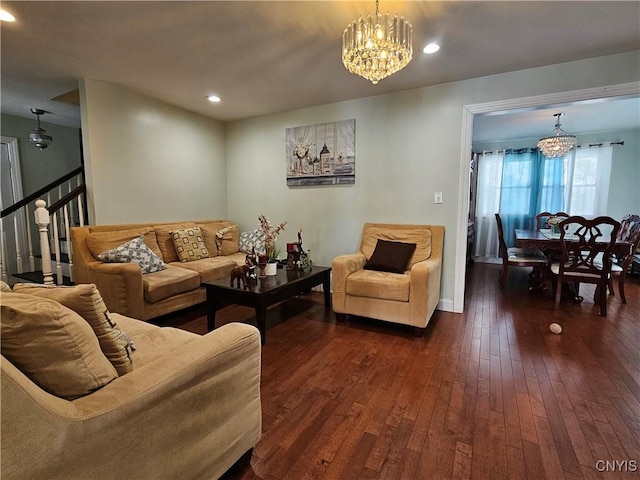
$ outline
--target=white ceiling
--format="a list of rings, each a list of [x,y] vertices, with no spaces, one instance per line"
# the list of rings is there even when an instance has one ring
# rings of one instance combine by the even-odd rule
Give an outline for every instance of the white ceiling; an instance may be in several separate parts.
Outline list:
[[[560,113],[565,114],[560,118],[561,128],[568,133],[575,135],[631,129],[640,129],[640,97],[626,98],[613,97],[605,101],[597,100],[578,102],[567,105],[503,112],[495,114],[479,115],[474,118],[473,133],[473,143],[522,139],[548,136],[553,132],[556,120],[553,114]]]
[[[53,112],[42,121],[79,126],[79,107],[50,99],[76,88],[81,77],[104,81],[222,121],[229,121],[277,112],[568,61],[640,49],[640,1],[537,2],[381,1],[380,11],[404,15],[414,26],[414,59],[405,69],[375,85],[346,71],[341,62],[341,33],[349,22],[376,9],[374,0],[363,1],[212,1],[74,2],[2,1],[2,8],[16,15],[16,23],[3,23],[0,31],[2,55],[1,102],[2,112],[29,117],[31,106]],[[436,55],[423,55],[422,46],[434,40],[443,45]],[[204,97],[212,92],[222,97],[221,104],[209,104]],[[554,118],[545,113],[543,134],[552,130]],[[578,117],[566,109],[566,131]]]

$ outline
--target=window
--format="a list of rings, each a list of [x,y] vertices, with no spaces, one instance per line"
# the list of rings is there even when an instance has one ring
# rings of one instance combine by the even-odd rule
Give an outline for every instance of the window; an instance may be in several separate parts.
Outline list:
[[[606,214],[613,147],[585,148],[577,149],[565,158],[566,165],[565,170],[565,181],[568,186],[565,198],[566,211],[573,215],[579,215],[591,217]]]
[[[588,147],[579,148],[562,158],[547,158],[535,149],[526,149],[491,152],[483,152],[478,159],[478,184],[476,210],[476,238],[474,255],[482,257],[497,256],[497,236],[494,213],[498,212],[502,216],[507,246],[513,246],[515,242],[513,232],[515,228],[530,228],[534,226],[536,213],[547,211],[551,212],[564,211],[570,214],[591,217],[606,214],[613,147],[598,146],[594,148]]]

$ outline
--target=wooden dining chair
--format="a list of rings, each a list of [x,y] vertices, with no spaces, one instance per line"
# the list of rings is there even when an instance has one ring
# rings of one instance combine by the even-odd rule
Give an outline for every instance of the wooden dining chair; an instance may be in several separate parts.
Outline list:
[[[552,217],[569,217],[570,215],[564,212],[559,212],[553,213],[544,211],[536,215],[536,229],[546,228],[548,219]]]
[[[507,278],[509,266],[528,267],[534,267],[530,275],[529,289],[532,290],[532,285],[538,285],[543,283],[540,278],[537,279],[533,277],[540,277],[546,267],[548,259],[541,250],[534,248],[522,248],[512,247],[508,248],[504,239],[504,232],[501,216],[496,212],[495,217],[497,222],[500,256],[502,259],[502,270],[499,279],[500,288],[503,288]]]
[[[611,271],[611,258],[621,223],[610,217],[601,216],[591,220],[578,216],[570,216],[559,224],[562,253],[559,262],[552,263],[551,271],[557,278],[555,297],[555,309],[559,309],[561,296],[562,285],[566,283],[588,283],[596,285],[593,301],[600,305],[600,316],[606,316],[606,310],[607,288]]]
[[[620,228],[617,235],[617,242],[624,242],[630,245],[629,251],[622,254],[616,253],[612,256],[611,275],[609,278],[609,291],[614,296],[613,283],[612,279],[614,274],[618,276],[618,288],[622,303],[627,303],[624,288],[624,284],[627,274],[630,270],[634,255],[640,243],[640,216],[630,214],[623,217],[620,223]]]

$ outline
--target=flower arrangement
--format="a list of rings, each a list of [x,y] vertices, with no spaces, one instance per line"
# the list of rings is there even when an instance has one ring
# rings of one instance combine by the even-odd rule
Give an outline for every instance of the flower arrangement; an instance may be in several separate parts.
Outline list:
[[[265,248],[267,255],[267,259],[268,263],[272,263],[276,262],[280,253],[280,250],[276,248],[275,243],[278,236],[284,229],[287,222],[283,222],[274,227],[268,218],[263,215],[258,215],[258,227],[264,238]]]
[[[547,225],[553,228],[553,227],[557,227],[566,217],[556,216],[550,216],[547,221]]]
[[[562,221],[566,219],[566,217],[558,216],[552,216],[547,219],[547,224],[550,229],[551,229],[553,233],[558,233],[559,231],[559,226],[558,226]]]

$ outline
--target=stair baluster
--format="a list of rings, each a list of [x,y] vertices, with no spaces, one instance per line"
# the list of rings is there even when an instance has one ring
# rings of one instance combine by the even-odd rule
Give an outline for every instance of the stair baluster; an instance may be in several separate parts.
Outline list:
[[[51,267],[51,253],[49,243],[48,225],[50,224],[50,218],[48,210],[45,208],[46,202],[40,199],[36,201],[35,221],[39,228],[40,244],[41,249],[44,284],[50,285],[54,284],[52,268]]]
[[[35,259],[33,251],[33,243],[31,231],[31,223],[29,219],[29,205],[24,205],[25,213],[25,220],[27,240],[28,254],[29,263],[30,271],[35,271],[36,267],[35,266]]]
[[[73,206],[71,202],[63,207],[64,227],[67,249],[66,253],[68,258],[69,268],[70,272],[69,273],[70,281],[73,282],[73,271],[72,248],[70,240],[70,234],[69,211],[69,205]]]

